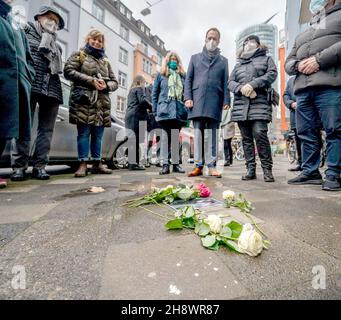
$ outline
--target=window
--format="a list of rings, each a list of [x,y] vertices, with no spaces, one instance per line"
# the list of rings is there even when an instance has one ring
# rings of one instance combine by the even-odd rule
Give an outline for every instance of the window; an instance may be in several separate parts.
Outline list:
[[[120,5],[120,10],[121,14],[125,15],[126,13],[126,8],[122,5]]]
[[[117,96],[117,111],[119,112],[123,112],[121,113],[125,112],[126,108],[126,98],[119,96]]]
[[[127,88],[127,74],[123,73],[124,72],[119,71],[118,76],[118,81],[120,86],[124,88]]]
[[[57,40],[58,45],[61,47],[62,51],[62,59],[63,63],[65,63],[67,59],[68,55],[67,44],[59,40]]]
[[[153,65],[149,60],[145,59],[143,59],[143,67],[142,65],[143,72],[147,73],[147,74],[151,75],[153,71]]]
[[[129,11],[127,11],[127,15],[126,15],[129,20],[133,19],[132,18],[132,13]]]
[[[104,10],[98,3],[94,2],[93,5],[92,9],[92,13],[99,21],[104,22],[104,18],[105,12]]]
[[[127,65],[128,65],[128,51],[122,48],[120,48],[119,55],[119,61]]]
[[[148,56],[148,45],[145,41],[141,40],[141,43],[143,47],[143,50],[144,54]]]
[[[121,37],[127,41],[129,41],[129,29],[123,25],[121,25],[120,29],[120,33]]]
[[[158,65],[160,65],[161,67],[163,60],[163,56],[159,53],[157,53]]]
[[[68,11],[59,5],[60,4],[54,3],[54,5],[57,9],[59,13],[62,17],[65,23],[65,30],[69,31],[69,11]]]

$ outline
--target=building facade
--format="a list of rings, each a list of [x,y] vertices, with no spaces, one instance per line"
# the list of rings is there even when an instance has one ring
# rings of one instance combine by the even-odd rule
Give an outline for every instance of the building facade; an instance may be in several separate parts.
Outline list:
[[[106,53],[112,65],[113,70],[119,81],[119,89],[111,96],[113,109],[112,112],[116,114],[118,118],[124,119],[126,111],[129,88],[135,76],[139,74],[144,75],[150,83],[152,74],[160,70],[162,61],[166,54],[165,43],[157,36],[152,34],[150,29],[140,20],[135,20],[132,11],[124,5],[121,1],[107,0],[14,0],[14,13],[20,21],[32,21],[34,16],[38,11],[41,5],[52,5],[58,8],[66,23],[66,29],[58,33],[58,41],[63,49],[63,59],[64,61],[75,51],[84,46],[86,36],[91,29],[97,29],[103,32],[106,37]]]

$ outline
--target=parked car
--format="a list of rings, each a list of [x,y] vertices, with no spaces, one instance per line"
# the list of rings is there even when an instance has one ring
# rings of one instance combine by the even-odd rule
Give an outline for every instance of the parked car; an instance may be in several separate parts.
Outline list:
[[[69,123],[69,108],[70,86],[67,81],[63,81],[62,85],[63,91],[64,103],[60,106],[56,122],[50,155],[50,165],[66,165],[77,168],[78,164],[77,139],[77,130],[76,126]],[[102,150],[103,159],[109,168],[116,168],[117,166],[116,153],[119,159],[120,157],[119,151],[120,146],[124,144],[126,140],[117,141],[119,131],[121,136],[125,129],[123,121],[119,120],[114,116],[112,116],[112,127],[105,129]],[[0,167],[4,168],[11,167],[10,158],[10,144],[9,142],[0,161]],[[33,152],[36,139],[36,134],[32,138],[31,152]],[[33,128],[37,129],[37,116],[33,121]]]

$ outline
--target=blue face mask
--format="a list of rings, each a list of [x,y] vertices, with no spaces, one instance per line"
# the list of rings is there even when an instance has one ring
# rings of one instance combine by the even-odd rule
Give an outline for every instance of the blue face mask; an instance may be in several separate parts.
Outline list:
[[[325,6],[327,2],[327,0],[311,0],[310,7],[311,14],[312,13],[314,14],[322,10]]]
[[[175,71],[175,69],[176,71],[178,67],[178,63],[175,61],[170,61],[168,64],[168,66],[170,69]]]

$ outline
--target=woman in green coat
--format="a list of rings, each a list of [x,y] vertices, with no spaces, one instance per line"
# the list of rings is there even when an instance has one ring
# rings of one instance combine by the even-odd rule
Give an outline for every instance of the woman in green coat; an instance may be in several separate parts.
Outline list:
[[[31,85],[35,76],[33,59],[32,59],[29,46],[24,32],[15,23],[10,16],[12,0],[0,0],[0,41],[1,45],[0,56],[0,117],[0,158],[9,139],[23,137],[30,137],[31,128],[30,105]],[[6,182],[0,178],[0,188],[6,187]]]

